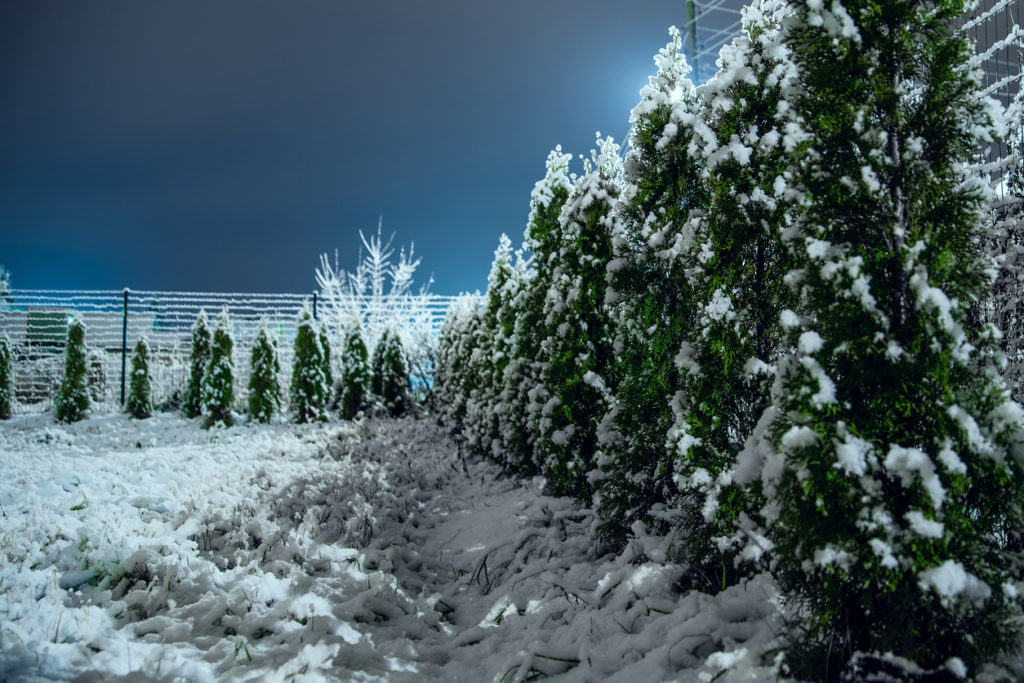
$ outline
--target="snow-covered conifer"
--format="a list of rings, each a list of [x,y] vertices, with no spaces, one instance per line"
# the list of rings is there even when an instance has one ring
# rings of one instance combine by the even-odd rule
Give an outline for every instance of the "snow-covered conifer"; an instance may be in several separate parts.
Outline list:
[[[468,445],[481,454],[497,459],[501,456],[499,398],[501,391],[503,372],[508,362],[506,344],[509,331],[504,328],[510,324],[508,286],[514,275],[511,243],[506,234],[501,234],[488,279],[486,303],[481,313],[480,324],[476,331],[478,336],[469,360],[475,378],[468,397],[465,429]]]
[[[11,343],[6,334],[0,334],[0,419],[7,419],[11,417],[13,403],[15,398],[13,368],[13,356]]]
[[[332,359],[330,337],[326,324],[320,321],[319,330],[319,340],[323,355],[323,370],[325,381],[326,390],[325,395],[325,405],[331,404],[331,394],[334,383],[334,375],[332,367]]]
[[[560,240],[561,230],[559,218],[572,186],[568,171],[571,155],[563,153],[559,145],[547,156],[545,177],[536,183],[531,195],[531,208],[524,236],[524,248],[532,254],[519,278],[520,283],[511,303],[514,320],[509,352],[510,358],[502,379],[502,404],[505,427],[502,436],[504,459],[513,470],[525,475],[535,474],[539,469],[534,452],[541,409],[547,399],[542,381],[545,365],[541,355],[541,343],[544,338],[544,302],[551,285],[555,258]]]
[[[353,319],[346,328],[344,345],[341,358],[341,376],[338,400],[342,419],[353,420],[369,405],[371,386],[371,373],[368,356],[368,352],[359,319]]]
[[[680,374],[675,363],[682,342],[691,336],[695,311],[686,268],[692,230],[688,220],[706,207],[707,197],[699,161],[692,149],[694,141],[710,134],[691,80],[678,29],[671,27],[669,43],[655,56],[657,71],[641,91],[641,100],[631,112],[631,148],[624,162],[625,187],[617,209],[621,223],[613,236],[614,257],[608,267],[608,301],[615,324],[614,350],[619,380],[614,400],[602,421],[599,465],[601,474],[596,484],[595,502],[601,516],[601,535],[614,544],[624,543],[634,521],[657,522],[658,531],[668,531],[669,523],[660,512],[656,520],[651,510],[664,511],[674,494],[672,454],[666,446],[666,437],[673,423],[671,403],[680,389]]]
[[[308,305],[304,305],[298,316],[297,331],[294,347],[294,358],[290,390],[291,410],[297,423],[326,420],[325,406],[327,387],[324,367],[323,352],[313,317]]]
[[[480,295],[462,295],[450,307],[441,328],[438,346],[438,358],[435,389],[435,394],[440,423],[454,436],[464,437],[467,400],[474,381],[470,371],[470,361],[474,341],[476,337],[475,330],[479,323]]]
[[[209,360],[202,379],[202,406],[207,425],[219,422],[225,425],[232,425],[231,413],[234,400],[234,388],[233,341],[227,309],[225,307],[219,314],[212,337]]]
[[[389,415],[394,416],[404,415],[411,406],[410,385],[408,365],[400,337],[395,330],[386,329],[374,351],[372,373],[372,388],[374,395],[378,398]]]
[[[248,385],[248,410],[252,420],[267,424],[280,408],[281,400],[281,390],[278,377],[280,369],[276,343],[269,332],[266,320],[262,320],[256,334],[250,356],[250,375]]]
[[[794,175],[797,207],[791,244],[797,265],[786,278],[799,291],[799,306],[780,315],[792,353],[780,359],[772,403],[757,429],[757,447],[746,448],[737,465],[737,478],[758,480],[765,495],[764,530],[746,529],[751,558],[770,546],[780,585],[794,603],[804,605],[803,640],[792,648],[786,661],[797,678],[827,671],[859,681],[906,660],[937,674],[949,669],[972,676],[1003,649],[1019,647],[1020,621],[1016,570],[1007,543],[1021,526],[1024,411],[1005,396],[992,350],[997,331],[969,320],[969,305],[988,296],[990,262],[982,256],[979,217],[988,185],[965,174],[963,163],[994,137],[993,112],[967,62],[972,49],[954,26],[965,5],[956,0],[885,3],[851,0],[843,4],[801,3],[786,23],[786,40],[800,71],[800,88],[789,100],[801,117],[787,133],[794,143],[806,134],[808,146]]]
[[[680,349],[681,391],[673,406],[677,414],[668,441],[675,450],[675,476],[683,515],[680,548],[691,566],[690,578],[706,591],[724,588],[739,577],[735,554],[743,544],[735,528],[740,515],[752,507],[751,492],[729,481],[735,460],[769,402],[775,367],[784,347],[779,313],[794,306],[794,294],[783,281],[793,262],[784,241],[792,205],[786,195],[792,150],[787,151],[785,132],[789,119],[782,93],[789,89],[796,73],[778,32],[786,4],[777,0],[760,0],[742,10],[743,33],[721,49],[718,74],[699,89],[710,134],[695,138],[693,146],[704,170],[709,196],[708,210],[695,216],[691,250],[693,301],[696,316],[694,332]]]
[[[202,413],[202,391],[203,377],[210,358],[211,335],[205,310],[201,309],[192,328],[190,363],[190,372],[183,400],[182,409],[185,416],[191,418],[196,417]]]
[[[65,362],[64,373],[55,398],[56,418],[61,422],[71,423],[82,419],[90,404],[90,400],[87,384],[85,325],[76,317],[72,317],[68,324],[67,341],[65,349]]]
[[[142,419],[150,417],[153,411],[152,398],[152,384],[149,369],[149,346],[148,341],[144,335],[139,339],[134,348],[131,363],[131,370],[128,395],[125,408],[129,414],[138,419]]]
[[[597,136],[599,150],[592,151],[592,160],[585,160],[584,173],[575,183],[561,211],[558,250],[552,259],[551,284],[544,302],[544,328],[546,337],[541,345],[541,355],[547,363],[542,378],[548,398],[540,413],[537,455],[541,468],[557,491],[588,501],[591,495],[590,475],[597,443],[598,423],[606,410],[612,358],[610,321],[606,309],[606,268],[612,254],[613,207],[620,193],[622,163],[617,143]]]

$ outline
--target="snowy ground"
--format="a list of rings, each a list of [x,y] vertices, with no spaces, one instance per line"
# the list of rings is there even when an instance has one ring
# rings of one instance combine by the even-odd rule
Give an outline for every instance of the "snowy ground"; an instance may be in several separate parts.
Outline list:
[[[47,416],[19,416],[0,425],[0,680],[281,680],[522,680],[561,673],[561,681],[760,680],[775,677],[762,655],[778,647],[779,602],[772,582],[764,576],[713,597],[672,591],[681,569],[664,561],[663,541],[634,542],[621,556],[599,556],[590,536],[593,512],[541,494],[539,482],[511,482],[489,463],[463,463],[454,447],[429,421],[401,420],[353,424],[245,426],[203,431],[197,422],[162,414],[141,423],[119,416],[93,418],[71,426],[57,426]]]

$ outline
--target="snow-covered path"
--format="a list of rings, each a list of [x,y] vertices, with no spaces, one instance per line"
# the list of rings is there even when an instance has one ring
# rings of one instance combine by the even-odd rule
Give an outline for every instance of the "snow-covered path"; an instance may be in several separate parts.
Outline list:
[[[452,443],[427,420],[391,420],[362,424],[242,426],[205,432],[192,423],[166,414],[140,423],[122,417],[94,418],[74,426],[55,426],[44,417],[18,418],[0,429],[0,679],[91,680],[146,677],[156,680],[518,680],[560,673],[563,680],[712,680],[759,680],[772,675],[759,656],[774,646],[779,614],[773,585],[763,577],[713,597],[672,591],[682,569],[665,559],[667,539],[641,538],[619,556],[601,555],[592,540],[593,513],[566,500],[542,495],[539,482],[512,482],[490,463],[461,461]]]

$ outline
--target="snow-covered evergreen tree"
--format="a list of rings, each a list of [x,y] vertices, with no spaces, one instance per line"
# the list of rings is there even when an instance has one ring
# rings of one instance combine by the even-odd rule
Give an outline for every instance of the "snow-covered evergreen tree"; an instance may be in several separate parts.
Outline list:
[[[511,243],[507,236],[501,234],[489,275],[486,302],[480,316],[480,324],[476,331],[478,337],[469,360],[475,378],[468,397],[465,428],[468,445],[480,454],[497,459],[501,457],[500,426],[502,408],[499,403],[504,369],[508,363],[506,323],[510,325],[509,293],[507,288],[514,275]]]
[[[330,337],[326,324],[321,321],[319,327],[319,340],[323,355],[323,370],[326,388],[325,393],[325,406],[330,405],[332,399],[331,394],[334,383],[334,375],[332,367],[332,359]]]
[[[232,425],[232,409],[234,398],[233,338],[227,310],[225,307],[218,316],[212,338],[209,361],[203,373],[202,386],[202,406],[207,426],[219,422],[225,425]]]
[[[325,408],[327,389],[324,367],[323,352],[312,314],[308,306],[304,305],[298,316],[297,331],[294,347],[294,358],[290,391],[291,409],[295,422],[302,423],[326,420]]]
[[[782,310],[794,307],[794,293],[783,281],[793,262],[784,242],[792,206],[786,195],[792,148],[787,150],[787,106],[781,94],[790,88],[796,73],[778,33],[786,4],[777,0],[760,0],[742,10],[743,34],[721,49],[718,74],[699,89],[710,133],[696,138],[693,145],[705,171],[710,200],[707,211],[695,216],[690,275],[696,316],[694,334],[681,345],[681,391],[675,404],[676,418],[668,439],[676,451],[675,474],[683,516],[680,549],[691,565],[691,579],[707,591],[722,588],[738,579],[735,555],[743,540],[735,536],[738,516],[751,508],[750,493],[729,481],[736,458],[770,400],[775,367],[783,350],[783,333],[779,319]]]
[[[267,323],[265,319],[260,322],[250,354],[250,375],[248,385],[248,413],[254,421],[268,423],[281,406],[281,390],[278,377],[280,370],[276,341],[272,337],[268,329]]]
[[[474,381],[470,371],[470,360],[479,322],[480,295],[462,295],[450,307],[441,328],[438,345],[438,358],[435,393],[440,425],[444,425],[452,435],[460,438],[464,436],[467,400]]]
[[[82,419],[90,404],[90,398],[87,385],[87,372],[86,363],[87,349],[85,339],[85,325],[76,317],[72,317],[68,323],[64,373],[55,398],[56,417],[58,421],[68,423]]]
[[[584,173],[574,185],[560,215],[560,237],[557,254],[552,262],[551,285],[544,302],[544,327],[546,337],[541,345],[541,357],[547,362],[542,378],[548,398],[541,411],[536,449],[542,470],[557,491],[585,500],[591,497],[590,473],[597,444],[597,426],[606,409],[612,357],[610,321],[607,314],[605,272],[612,253],[613,207],[619,195],[622,165],[619,148],[610,138],[601,139],[598,134],[598,150],[592,151],[592,160],[585,160]]]
[[[742,453],[736,476],[760,481],[765,496],[763,540],[755,529],[746,529],[752,557],[769,545],[780,584],[792,601],[805,607],[804,638],[786,658],[794,675],[817,677],[825,670],[857,680],[908,661],[930,672],[973,676],[1001,650],[1019,647],[1021,617],[1009,542],[1021,527],[1024,411],[1006,397],[992,353],[996,331],[969,321],[968,306],[987,296],[990,268],[982,253],[979,219],[987,184],[965,176],[963,163],[993,136],[993,113],[966,64],[972,50],[954,26],[965,5],[954,0],[879,3],[851,0],[844,4],[814,1],[796,6],[785,37],[800,71],[800,89],[791,99],[804,125],[790,134],[809,138],[794,183],[798,202],[792,248],[798,266],[786,278],[800,293],[798,308],[780,315],[793,354],[780,359],[772,404],[759,425],[757,445]],[[909,664],[894,677],[912,677]]]
[[[190,361],[189,362],[190,370],[183,400],[182,409],[184,415],[189,418],[194,418],[202,413],[202,393],[203,377],[210,358],[211,335],[205,310],[200,309],[197,319],[192,328]]]
[[[1006,357],[1004,377],[1015,401],[1024,402],[1024,88],[1020,88],[1007,113],[1007,129],[1006,138],[1009,153],[1004,166],[1005,193],[995,198],[994,221],[990,235],[990,242],[998,267],[997,275],[992,287],[993,295],[990,317],[1003,334],[1000,347]]]
[[[392,416],[402,416],[411,408],[410,385],[408,366],[400,336],[395,331],[386,329],[374,351],[372,371],[372,392],[380,401],[387,413]]]
[[[346,328],[344,345],[341,358],[341,375],[338,401],[342,419],[353,420],[369,406],[371,387],[371,373],[367,348],[362,331],[362,327],[358,319],[353,319]]]
[[[504,458],[512,469],[524,475],[531,475],[539,470],[534,451],[541,409],[547,400],[541,380],[545,365],[540,355],[541,342],[544,338],[544,301],[552,283],[553,262],[559,245],[561,232],[559,218],[572,186],[568,171],[571,155],[562,153],[560,145],[547,156],[545,177],[536,183],[531,195],[531,208],[524,236],[524,247],[531,255],[511,304],[514,320],[510,346],[510,358],[503,375],[501,404],[505,423],[502,437]]]
[[[666,446],[666,436],[673,423],[672,402],[681,388],[675,361],[681,345],[691,335],[695,313],[686,267],[692,229],[687,223],[692,212],[704,210],[707,200],[700,165],[691,148],[695,135],[706,131],[677,28],[671,27],[669,43],[656,56],[657,73],[651,77],[631,115],[631,147],[624,164],[626,183],[618,208],[620,223],[613,238],[614,258],[608,266],[608,300],[615,323],[614,351],[619,379],[614,399],[602,423],[596,503],[601,517],[601,535],[612,544],[623,544],[634,521],[653,523],[663,532],[668,530],[666,503],[675,495],[672,454]]]
[[[12,405],[15,399],[13,361],[13,350],[9,339],[6,334],[0,333],[0,419],[9,419],[12,414]]]
[[[131,370],[128,394],[125,409],[129,414],[138,419],[142,419],[150,417],[153,411],[152,398],[152,383],[149,368],[149,346],[148,341],[144,335],[139,339],[134,348],[131,361]]]

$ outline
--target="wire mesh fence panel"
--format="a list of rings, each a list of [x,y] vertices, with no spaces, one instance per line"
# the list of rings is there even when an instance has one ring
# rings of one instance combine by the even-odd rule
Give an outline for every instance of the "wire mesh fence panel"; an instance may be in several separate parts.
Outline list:
[[[192,328],[201,310],[206,312],[212,332],[220,311],[227,310],[234,342],[233,358],[235,382],[236,407],[243,408],[246,399],[252,343],[261,322],[265,321],[277,342],[281,373],[279,377],[285,397],[290,380],[297,318],[304,304],[316,309],[315,294],[210,293],[121,290],[80,291],[12,289],[0,304],[0,331],[11,341],[15,384],[15,409],[19,412],[37,412],[49,409],[62,376],[68,323],[74,317],[85,324],[88,350],[88,383],[95,412],[115,412],[121,409],[134,346],[142,336],[148,339],[154,405],[164,410],[178,407],[188,379]],[[429,318],[425,322],[435,337],[454,297],[426,295],[418,303],[408,302],[408,310]],[[341,341],[338,327],[332,324],[327,326],[335,368]],[[361,309],[378,313],[371,302],[363,302]],[[397,324],[403,324],[400,311],[391,311]]]

